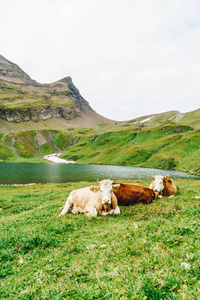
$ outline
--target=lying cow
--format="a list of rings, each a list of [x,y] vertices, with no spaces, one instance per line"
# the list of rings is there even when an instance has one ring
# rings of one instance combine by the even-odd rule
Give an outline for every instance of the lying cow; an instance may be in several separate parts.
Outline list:
[[[112,214],[120,214],[120,210],[118,204],[117,199],[113,192],[113,191],[118,189],[119,185],[115,184],[114,185],[114,181],[108,180],[102,180],[99,184],[99,186],[94,186],[83,188],[76,190],[72,191],[69,195],[65,205],[59,217],[64,216],[70,209],[73,214],[83,213],[91,216],[95,216],[99,213],[103,215]]]
[[[151,203],[155,197],[155,194],[153,190],[138,184],[134,184],[120,183],[120,184],[119,188],[115,191],[114,192],[115,196],[117,197],[118,205],[125,206],[133,205],[136,204],[140,203],[147,204]]]
[[[157,176],[153,176],[154,180],[150,185],[149,187],[154,190],[154,191],[159,198],[166,197],[172,197],[177,194],[177,189],[175,185],[173,180],[168,177],[168,175],[164,176],[164,177],[160,175],[155,175]]]

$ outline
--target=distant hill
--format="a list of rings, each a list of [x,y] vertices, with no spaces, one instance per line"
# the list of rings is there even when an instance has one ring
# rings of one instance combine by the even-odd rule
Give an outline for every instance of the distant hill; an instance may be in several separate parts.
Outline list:
[[[3,122],[1,128],[3,130],[11,129],[15,130],[24,128],[34,128],[35,122],[39,122],[36,127],[45,127],[41,121],[50,120],[46,123],[47,127],[55,126],[53,124],[58,128],[73,126],[94,126],[98,123],[113,123],[113,121],[105,118],[94,111],[89,104],[81,95],[79,91],[73,83],[71,77],[67,77],[50,84],[41,84],[32,79],[18,66],[0,55],[0,122],[3,121],[9,122],[10,124]],[[28,124],[28,122],[34,122],[34,124]],[[18,128],[17,123],[21,123]]]
[[[192,126],[195,128],[200,128],[200,109],[197,109],[197,110],[185,113],[181,113],[178,111],[171,111],[157,114],[153,114],[145,116],[140,117],[126,122],[128,124],[138,124],[153,127],[168,121],[171,122],[179,124],[183,124]]]

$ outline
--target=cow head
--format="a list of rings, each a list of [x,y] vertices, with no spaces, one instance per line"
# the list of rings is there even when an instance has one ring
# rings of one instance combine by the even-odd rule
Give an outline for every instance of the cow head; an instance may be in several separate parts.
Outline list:
[[[158,195],[161,195],[164,189],[163,178],[164,180],[163,176],[159,175],[155,175],[154,177],[153,175],[154,181],[154,189],[153,187],[154,192]]]
[[[120,185],[121,184],[114,184],[114,180],[103,180],[99,182],[98,179],[97,181],[99,184],[99,186],[94,186],[90,187],[90,190],[94,192],[100,192],[101,194],[102,204],[104,207],[106,211],[108,206],[109,207],[111,204],[112,197],[113,191],[118,189]]]

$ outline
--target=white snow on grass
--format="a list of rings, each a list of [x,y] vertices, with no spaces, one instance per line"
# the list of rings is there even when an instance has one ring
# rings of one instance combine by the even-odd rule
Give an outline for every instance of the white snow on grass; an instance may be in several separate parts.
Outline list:
[[[145,119],[141,121],[139,122],[142,123],[143,123],[148,121],[153,117],[150,117]]]
[[[43,157],[45,159],[52,162],[57,163],[67,163],[67,164],[71,163],[75,163],[74,161],[70,161],[57,157],[61,154],[59,153],[55,153],[53,154],[47,155]]]

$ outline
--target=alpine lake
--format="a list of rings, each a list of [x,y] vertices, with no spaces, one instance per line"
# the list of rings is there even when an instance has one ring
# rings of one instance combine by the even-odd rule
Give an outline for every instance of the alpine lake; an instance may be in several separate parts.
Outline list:
[[[105,179],[119,179],[126,180],[147,179],[151,179],[155,175],[162,175],[164,176],[168,174],[171,178],[194,179],[200,180],[200,177],[186,174],[181,172],[147,168],[130,167],[122,166],[100,165],[74,164],[50,163],[0,163],[0,185],[20,184],[41,183],[64,183],[69,182],[92,181],[100,180]]]

